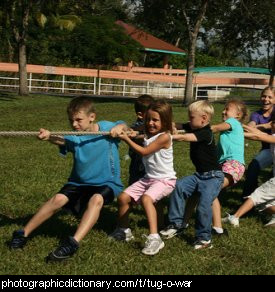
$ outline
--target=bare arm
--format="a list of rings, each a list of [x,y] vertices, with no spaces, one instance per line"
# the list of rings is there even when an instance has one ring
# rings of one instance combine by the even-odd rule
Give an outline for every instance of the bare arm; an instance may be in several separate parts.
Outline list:
[[[211,126],[211,129],[214,133],[218,132],[227,131],[225,130],[230,130],[231,128],[230,124],[225,122],[222,123],[214,125]]]
[[[163,148],[169,148],[171,142],[168,134],[163,134],[159,136],[156,140],[151,143],[146,147],[141,146],[136,143],[125,133],[125,132],[118,136],[123,140],[136,152],[142,156],[145,156],[158,151]]]
[[[270,135],[261,131],[256,128],[245,125],[243,125],[244,130],[245,130],[244,134],[245,138],[253,140],[260,141],[268,143],[275,143],[275,136]]]
[[[255,121],[250,121],[247,125],[251,127],[256,127],[257,125]]]
[[[39,131],[39,133],[38,137],[40,140],[47,141],[51,142],[51,143],[56,145],[61,146],[65,145],[65,140],[63,136],[51,136],[51,132],[45,129],[41,128]]]
[[[173,138],[173,140],[178,141],[194,142],[197,142],[198,141],[196,136],[192,133],[188,133],[186,134],[176,134],[172,136]]]
[[[267,129],[271,129],[271,122],[267,122],[269,123],[261,124],[256,125],[256,128],[263,131]]]

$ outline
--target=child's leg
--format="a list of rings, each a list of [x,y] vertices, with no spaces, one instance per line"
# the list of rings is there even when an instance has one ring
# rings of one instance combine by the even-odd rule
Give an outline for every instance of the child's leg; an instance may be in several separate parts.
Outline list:
[[[132,200],[130,196],[127,193],[123,192],[119,195],[118,200],[118,226],[122,228],[128,228],[129,224],[129,213],[132,206]]]
[[[158,229],[160,229],[164,228],[164,207],[165,207],[163,202],[162,201],[158,201],[155,205],[157,214],[157,219]]]
[[[234,215],[237,218],[239,218],[245,214],[249,211],[254,207],[254,201],[253,203],[252,199],[248,198],[239,208]]]
[[[149,230],[150,234],[156,234],[158,233],[157,218],[157,213],[156,208],[151,197],[145,194],[141,197],[141,202],[143,207],[144,207],[148,222],[149,226]]]
[[[53,197],[42,206],[38,211],[30,220],[26,225],[24,228],[24,236],[28,237],[27,236],[40,225],[52,216],[56,211],[62,207],[69,201],[68,197],[62,194],[57,194]]]
[[[87,208],[83,215],[74,237],[74,239],[78,242],[80,242],[87,234],[90,230],[96,223],[99,217],[104,201],[104,200],[101,194],[94,194],[90,199],[88,203]]]
[[[177,180],[176,186],[173,192],[170,197],[169,213],[168,214],[169,223],[178,226],[182,226],[185,213],[185,201],[187,197],[189,199],[195,191],[197,184],[197,179],[196,175],[190,175]]]
[[[186,205],[184,214],[184,218],[183,222],[185,226],[187,225],[193,214],[198,202],[198,196],[195,194],[188,198]]]
[[[266,207],[265,212],[267,212],[269,214],[275,214],[275,206],[272,206],[267,208]]]
[[[213,217],[212,219],[213,227],[220,228],[222,228],[221,213],[221,206],[219,201],[217,197],[213,202],[212,207]],[[225,175],[223,184],[222,188],[225,188],[234,184],[234,181],[231,175],[226,173],[223,175]]]
[[[211,233],[212,211],[212,205],[213,201],[218,195],[222,186],[224,178],[224,174],[220,171],[213,171],[206,174],[197,174],[198,179],[199,179],[197,191],[199,196],[199,200],[196,213],[196,221],[195,225],[196,231],[196,238],[199,240],[203,240],[207,241],[211,239]]]

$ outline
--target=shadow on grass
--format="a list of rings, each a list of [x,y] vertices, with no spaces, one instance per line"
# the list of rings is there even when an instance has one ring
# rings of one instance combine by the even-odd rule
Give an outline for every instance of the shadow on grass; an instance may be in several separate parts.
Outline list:
[[[15,93],[7,92],[0,92],[0,101],[10,101],[17,100],[18,98],[18,97]]]

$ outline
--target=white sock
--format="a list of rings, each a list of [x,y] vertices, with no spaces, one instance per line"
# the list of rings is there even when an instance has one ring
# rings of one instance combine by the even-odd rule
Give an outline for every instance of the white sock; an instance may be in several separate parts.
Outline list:
[[[129,228],[124,228],[120,227],[121,230],[126,233],[130,232],[132,230]]]
[[[217,227],[213,226],[212,229],[213,229],[218,233],[220,234],[223,233],[223,228],[219,227]]]
[[[158,233],[154,234],[149,234],[149,237],[153,239],[154,238],[155,239],[159,239],[160,237]]]

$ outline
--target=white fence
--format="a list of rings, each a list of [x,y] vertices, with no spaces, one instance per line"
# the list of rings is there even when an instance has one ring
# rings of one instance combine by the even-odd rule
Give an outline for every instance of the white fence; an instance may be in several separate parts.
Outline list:
[[[160,97],[174,99],[180,99],[184,97],[185,88],[183,84],[170,83],[147,81],[143,81],[119,79],[112,79],[92,77],[80,77],[61,75],[49,75],[52,79],[33,78],[33,73],[28,73],[28,87],[30,92],[40,92],[63,93],[63,94],[70,93],[80,94],[121,96],[130,97],[136,97],[143,94],[149,94],[155,97]],[[194,88],[195,99],[206,99],[217,100],[225,97],[229,92],[218,86],[211,86],[211,89],[201,85],[200,86],[196,85]],[[0,76],[0,88],[19,88],[19,77]],[[80,78],[86,81],[75,81]]]

